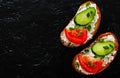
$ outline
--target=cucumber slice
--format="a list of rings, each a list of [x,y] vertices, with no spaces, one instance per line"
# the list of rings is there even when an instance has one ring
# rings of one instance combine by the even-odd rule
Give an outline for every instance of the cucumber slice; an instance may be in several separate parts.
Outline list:
[[[103,56],[108,54],[112,52],[113,51],[115,47],[115,43],[111,41],[108,41],[104,42],[97,42],[94,44],[93,45],[91,48],[93,53],[97,55]]]
[[[77,14],[74,19],[75,23],[79,25],[87,25],[88,24],[93,20],[96,13],[96,11],[94,7],[90,7],[85,10]]]

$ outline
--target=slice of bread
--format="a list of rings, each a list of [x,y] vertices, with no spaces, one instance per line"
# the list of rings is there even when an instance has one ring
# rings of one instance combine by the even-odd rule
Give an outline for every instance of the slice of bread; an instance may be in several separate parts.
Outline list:
[[[112,33],[111,32],[107,32],[103,34],[102,34],[89,46],[87,48],[90,49],[88,53],[85,53],[85,50],[86,48],[82,50],[80,53],[76,54],[76,56],[74,57],[72,65],[75,70],[80,74],[89,75],[94,75],[99,73],[106,69],[114,59],[117,53],[119,44],[118,45],[118,40],[116,36]],[[83,68],[78,60],[79,55],[83,56],[86,55],[91,57],[95,59],[99,59],[94,57],[95,54],[91,51],[91,47],[94,43],[99,41],[101,39],[105,39],[107,41],[113,41],[115,44],[114,50],[109,54],[107,56],[106,54],[104,58],[101,59],[105,62],[102,63],[102,66],[100,70],[94,73],[89,72],[87,71]],[[77,67],[75,63],[76,63],[76,61],[78,65]],[[81,60],[80,58],[79,60]]]
[[[84,3],[79,6],[78,10],[75,15],[85,10],[87,4],[90,4],[89,8],[90,7],[94,7],[96,9],[96,13],[94,19],[93,19],[91,23],[90,21],[90,24],[92,28],[92,30],[90,31],[88,31],[87,37],[86,41],[82,44],[76,44],[72,42],[69,40],[68,39],[65,33],[65,30],[66,28],[69,29],[67,28],[75,25],[74,18],[75,16],[71,19],[66,27],[61,31],[60,36],[60,40],[61,42],[64,46],[72,48],[73,47],[78,47],[84,44],[93,38],[93,37],[96,33],[100,25],[101,17],[101,13],[99,8],[97,4],[92,1],[88,1]]]

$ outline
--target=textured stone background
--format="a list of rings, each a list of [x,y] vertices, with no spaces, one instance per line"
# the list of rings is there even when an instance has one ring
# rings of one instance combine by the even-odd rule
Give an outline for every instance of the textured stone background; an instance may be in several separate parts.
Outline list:
[[[65,47],[61,45],[59,38],[59,35],[63,28],[68,24],[69,20],[73,17],[77,10],[80,4],[88,0],[0,0],[0,78],[49,78],[47,77],[54,78],[94,78],[92,77],[99,78],[100,78],[120,77],[119,72],[120,74],[120,49],[115,59],[107,69],[99,74],[95,76],[88,76],[80,75],[74,71],[71,65],[73,57],[79,52],[86,46],[91,43],[94,39],[102,33],[109,31],[113,32],[116,35],[120,43],[120,21],[119,23],[120,17],[120,10],[119,12],[120,6],[120,1],[118,0],[92,0],[97,3],[102,13],[102,18],[100,26],[100,28],[95,36],[92,41],[82,47],[74,49],[70,49]]]

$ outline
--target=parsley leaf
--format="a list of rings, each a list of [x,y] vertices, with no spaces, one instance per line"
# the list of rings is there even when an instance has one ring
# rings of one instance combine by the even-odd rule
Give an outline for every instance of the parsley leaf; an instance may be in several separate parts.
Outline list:
[[[74,28],[73,27],[69,27],[69,30],[74,30]]]
[[[87,13],[87,17],[90,17],[90,13]]]
[[[93,65],[94,69],[96,68],[96,64]]]
[[[100,42],[104,42],[104,39],[99,39]]]
[[[91,29],[91,25],[87,25],[89,26],[87,27],[89,32]]]
[[[69,30],[73,30],[79,28],[81,26],[77,25],[73,26],[75,27],[69,27]]]
[[[92,27],[90,26],[92,25],[85,25],[87,26],[82,27],[86,29],[87,27],[88,31],[90,31]]]
[[[92,62],[90,61],[88,61],[88,65],[91,66],[92,66]]]
[[[89,1],[86,5],[87,8],[90,4],[90,3]]]
[[[80,36],[82,32],[78,32],[78,36]]]
[[[114,48],[113,45],[109,44],[110,47],[113,48]]]
[[[75,62],[76,67],[80,68],[79,67],[79,63],[77,62]]]
[[[75,25],[74,28],[75,29],[79,28],[80,26],[79,25]]]
[[[106,50],[110,48],[108,46],[104,46],[102,47]]]
[[[88,53],[90,51],[87,49],[85,49],[85,52]]]

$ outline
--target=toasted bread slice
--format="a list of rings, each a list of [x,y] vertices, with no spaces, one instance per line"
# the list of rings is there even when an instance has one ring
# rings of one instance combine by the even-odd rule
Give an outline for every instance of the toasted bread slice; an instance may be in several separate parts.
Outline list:
[[[84,44],[93,38],[93,37],[96,33],[100,25],[101,17],[101,13],[99,8],[97,4],[92,1],[88,1],[84,3],[80,5],[80,6],[74,17],[72,18],[66,27],[62,30],[60,34],[60,38],[61,42],[64,46],[72,48],[70,47],[78,47]],[[78,40],[82,42],[82,43],[77,43],[77,44],[73,42],[66,36],[65,29],[69,29],[70,27],[74,27],[76,25],[75,20],[75,16],[80,13],[87,9],[87,8],[91,8],[89,7],[94,7],[95,8],[95,12],[96,12],[93,20],[88,24],[87,25],[83,26],[79,25],[81,29],[87,29],[88,31],[87,30],[86,40],[83,41],[85,42],[83,42],[80,40]],[[84,27],[88,25],[92,26],[88,28],[86,27]],[[88,16],[90,15],[88,14],[87,14]],[[88,29],[91,28],[90,30]],[[78,38],[80,39],[82,38]]]
[[[89,75],[94,75],[99,73],[106,69],[114,59],[117,53],[119,44],[118,45],[118,40],[116,36],[112,33],[111,32],[107,32],[103,34],[102,34],[89,46],[81,51],[80,53],[76,54],[76,56],[74,57],[72,65],[75,70],[80,74]],[[104,42],[113,42],[115,45],[113,50],[108,54],[104,55],[104,57],[102,57],[94,53],[95,52],[93,52],[91,47],[96,43],[98,42],[103,43],[99,41],[101,40],[104,40]],[[85,57],[92,59],[95,61],[96,60],[98,60],[98,62],[97,64],[96,62],[95,69],[93,65],[92,67],[92,63],[95,64],[95,62],[88,62],[88,66],[86,62],[85,64],[85,61],[81,61],[84,60]],[[104,49],[109,49],[109,47],[103,46]],[[99,48],[97,49],[100,49],[100,45],[98,45]],[[86,52],[84,51],[89,50]],[[95,57],[96,55],[98,56],[96,57]],[[99,63],[101,61],[103,62]],[[110,43],[109,45],[111,46]],[[87,59],[86,60],[87,62]]]

